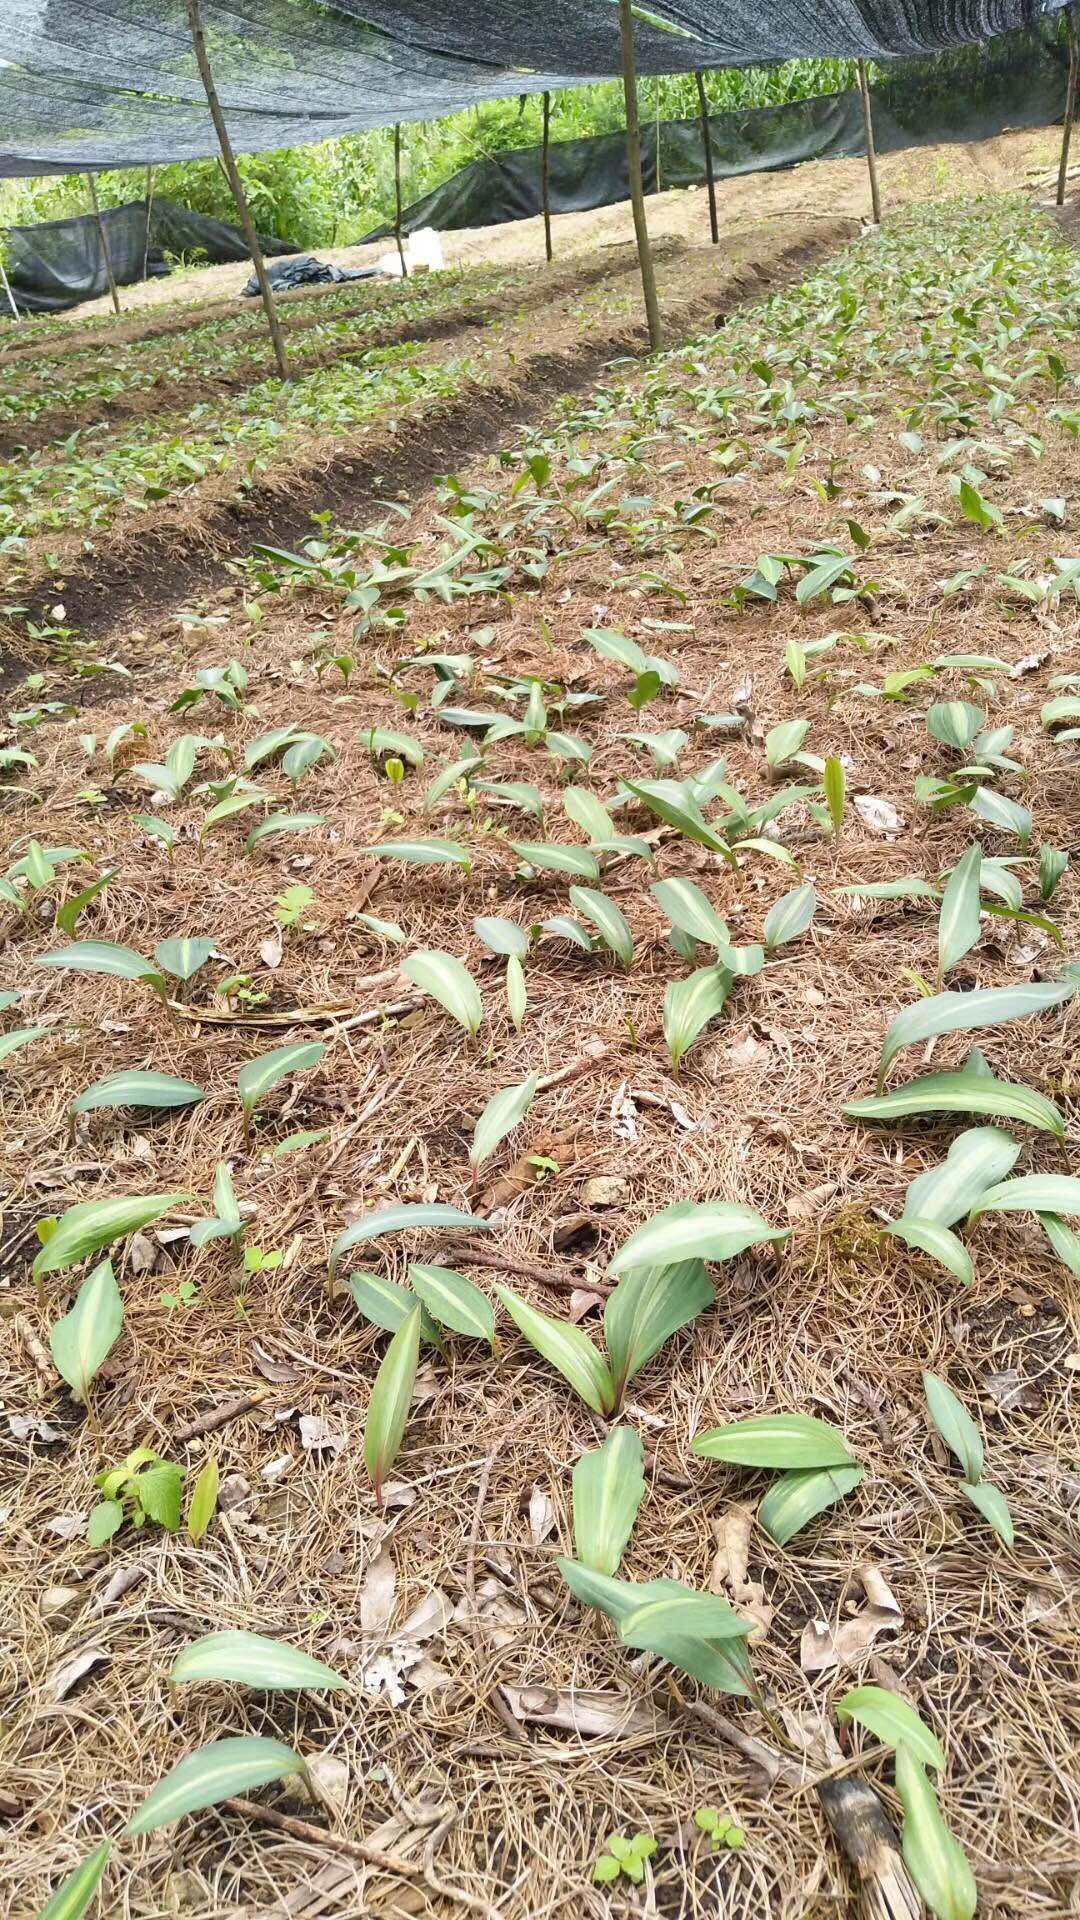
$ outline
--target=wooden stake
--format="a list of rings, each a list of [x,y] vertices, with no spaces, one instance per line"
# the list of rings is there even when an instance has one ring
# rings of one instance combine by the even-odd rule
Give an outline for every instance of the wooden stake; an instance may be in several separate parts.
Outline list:
[[[260,290],[279,374],[284,379],[290,378],[282,333],[253,218],[245,194],[211,71],[198,0],[185,0],[193,48],[221,152],[221,163],[236,205]]]
[[[0,252],[0,278],[7,301],[10,307],[12,318],[17,321],[20,317],[6,272],[2,255]]]
[[[549,165],[550,123],[550,93],[545,91],[542,96],[541,192],[544,227],[546,260],[550,263],[553,257],[550,202]]]
[[[102,252],[107,282],[115,314],[119,315],[121,310],[108,241],[98,201],[94,174],[88,171],[86,175],[93,214],[95,219]]]
[[[658,351],[663,344],[654,270],[645,211],[635,59],[633,14],[631,0],[619,0],[619,16],[622,72],[625,108],[627,154],[632,208],[651,352]]]
[[[403,279],[408,277],[408,271],[402,239],[402,200],[401,177],[401,134],[400,123],[395,123],[394,128],[395,211],[395,237]]]
[[[1062,145],[1056,192],[1056,205],[1063,206],[1065,202],[1066,187],[1069,171],[1068,163],[1080,78],[1080,7],[1069,7],[1066,13],[1066,25],[1069,53],[1068,77]]]
[[[711,136],[707,103],[702,72],[698,71],[695,75],[698,95],[704,152],[705,173],[708,193],[711,234],[712,244],[717,245],[719,238],[715,186],[712,157]]]
[[[866,63],[861,58],[857,64],[869,176],[870,180],[874,224],[881,225],[881,206],[873,128],[871,98]]]
[[[144,244],[144,256],[142,277],[144,282],[148,276],[148,258],[150,239],[150,230],[153,199],[153,166],[148,164],[146,168],[146,185],[145,190],[146,218]]]

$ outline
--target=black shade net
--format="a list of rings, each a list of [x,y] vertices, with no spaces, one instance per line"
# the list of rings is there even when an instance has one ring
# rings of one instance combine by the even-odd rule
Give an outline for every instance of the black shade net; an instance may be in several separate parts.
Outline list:
[[[243,152],[299,145],[389,123],[435,118],[487,99],[589,83],[619,73],[618,11],[613,0],[546,0],[538,8],[510,0],[205,0],[201,8],[214,75],[234,145]],[[217,146],[194,60],[183,0],[0,0],[0,78],[0,177],[165,162],[212,154]],[[980,41],[1051,17],[1065,0],[654,0],[648,12],[669,22],[667,30],[640,19],[635,24],[636,59],[643,75],[758,64],[804,55],[877,57],[925,53]]]

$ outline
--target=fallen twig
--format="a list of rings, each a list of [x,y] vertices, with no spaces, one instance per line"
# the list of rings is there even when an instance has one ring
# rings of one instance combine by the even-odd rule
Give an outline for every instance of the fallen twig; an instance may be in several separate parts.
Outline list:
[[[468,1621],[470,1633],[479,1656],[484,1654],[483,1638],[476,1610],[475,1578],[476,1558],[485,1505],[492,1472],[498,1455],[520,1423],[520,1418],[506,1427],[486,1456],[479,1479],[472,1523],[469,1536],[463,1586],[468,1608]],[[495,1686],[488,1695],[490,1703],[516,1742],[527,1745],[529,1741],[524,1729],[507,1702],[500,1687]]]
[[[456,1247],[457,1258],[464,1263],[514,1274],[563,1291],[583,1290],[603,1295],[612,1291],[611,1285],[604,1281],[566,1275],[488,1248],[465,1245],[459,1242]]]
[[[268,1396],[268,1388],[256,1388],[229,1401],[221,1403],[185,1427],[175,1431],[172,1437],[175,1443],[183,1444],[217,1431],[234,1419],[242,1416],[263,1404]]]
[[[388,1873],[412,1877],[425,1872],[423,1864],[386,1851],[363,1840],[355,1840],[296,1817],[240,1797],[230,1797],[223,1802],[225,1807],[256,1823],[269,1826],[311,1844],[341,1852]]]
[[[38,1373],[51,1382],[55,1376],[46,1351],[25,1314],[17,1313],[14,1317],[14,1329]]]

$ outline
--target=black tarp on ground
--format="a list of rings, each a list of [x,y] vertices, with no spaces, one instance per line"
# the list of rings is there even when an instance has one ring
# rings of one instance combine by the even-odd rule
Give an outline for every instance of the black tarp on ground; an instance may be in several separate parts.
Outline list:
[[[1050,124],[1064,113],[1068,50],[1056,19],[1024,33],[1006,36],[986,48],[965,49],[930,59],[894,61],[872,90],[875,139],[879,152],[992,137],[1004,130]],[[865,152],[861,105],[857,91],[813,97],[784,105],[710,115],[713,172],[718,179],[761,170],[781,170],[811,159],[859,156]],[[402,230],[477,228],[537,215],[542,211],[540,147],[484,155],[403,211]],[[629,198],[625,136],[621,132],[553,144],[548,152],[551,212],[588,211]],[[701,121],[644,122],[640,139],[646,193],[701,184],[705,177]],[[386,225],[365,237],[370,240],[387,239],[394,230]]]
[[[232,0],[201,0],[220,99],[236,146],[245,152],[279,148],[400,121],[432,118],[485,99],[586,83],[620,73],[618,15],[612,0],[547,0],[536,6],[514,0]],[[185,0],[0,0],[0,120],[0,176],[160,162],[215,152],[216,144],[192,52]],[[647,17],[635,20],[636,57],[641,74],[754,65],[805,55],[873,58],[924,53],[992,38],[1058,12],[1064,0],[776,0],[654,0]]]
[[[25,312],[56,312],[106,293],[109,287],[96,219],[89,215],[8,230],[7,274],[17,306]],[[139,200],[103,210],[102,215],[114,276],[120,286],[143,280],[145,260],[147,278],[169,273],[167,253],[175,257],[201,252],[209,263],[245,261],[250,257],[242,233],[232,226],[162,199],[152,200],[147,249],[147,201]],[[273,236],[260,236],[264,252],[270,256],[299,252],[294,244]]]

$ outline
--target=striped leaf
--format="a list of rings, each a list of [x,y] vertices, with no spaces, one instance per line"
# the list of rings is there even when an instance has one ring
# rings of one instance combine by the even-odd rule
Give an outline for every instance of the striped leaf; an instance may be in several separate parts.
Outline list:
[[[685,979],[670,982],[666,988],[663,1007],[663,1032],[673,1066],[679,1072],[682,1060],[708,1024],[722,1013],[733,984],[733,974],[725,966],[711,965],[697,970]]]
[[[471,865],[470,855],[458,842],[442,839],[427,839],[411,841],[389,841],[356,850],[362,855],[398,860],[408,864],[433,866],[440,865],[457,865],[468,869]]]
[[[628,1611],[619,1622],[618,1631],[625,1644],[649,1651],[671,1639],[713,1640],[747,1636],[754,1624],[740,1617],[721,1596],[686,1589],[674,1594],[652,1595]]]
[[[971,1219],[985,1212],[1033,1211],[1037,1213],[1069,1216],[1080,1213],[1080,1177],[1050,1174],[1033,1174],[1005,1181],[984,1191],[971,1208]]]
[[[941,1378],[931,1372],[924,1372],[922,1377],[925,1397],[930,1417],[938,1433],[959,1464],[967,1482],[976,1483],[981,1479],[984,1462],[984,1448],[981,1434],[962,1403]]]
[[[178,1192],[145,1196],[121,1196],[81,1203],[68,1210],[60,1219],[55,1229],[36,1257],[32,1269],[35,1279],[48,1272],[58,1271],[79,1263],[117,1240],[152,1224],[165,1213],[189,1197]]]
[[[693,1441],[693,1452],[703,1457],[756,1468],[805,1469],[847,1466],[853,1457],[842,1436],[828,1424],[813,1417],[794,1413],[756,1416],[706,1432]]]
[[[446,1203],[406,1203],[367,1214],[347,1227],[334,1243],[330,1257],[330,1272],[333,1277],[343,1255],[352,1248],[384,1234],[429,1227],[441,1230],[458,1229],[474,1232],[491,1230],[492,1221],[466,1213]]]
[[[960,1490],[986,1521],[1007,1547],[1013,1547],[1015,1536],[1013,1523],[1006,1499],[998,1487],[986,1482],[972,1484],[966,1481],[960,1481]]]
[[[205,1097],[203,1091],[193,1083],[161,1072],[124,1069],[107,1075],[87,1088],[73,1102],[69,1111],[72,1116],[98,1109],[123,1108],[173,1109],[197,1103]]]
[[[885,1234],[902,1240],[909,1246],[925,1253],[951,1273],[966,1287],[974,1282],[974,1267],[970,1255],[957,1235],[939,1222],[924,1220],[914,1216],[906,1215],[898,1221],[886,1225],[883,1230]]]
[[[55,1366],[77,1399],[85,1403],[94,1378],[120,1336],[124,1318],[123,1303],[110,1260],[106,1259],[97,1265],[83,1283],[69,1313],[54,1323],[49,1336],[50,1349]]]
[[[1054,1252],[1075,1276],[1080,1277],[1080,1237],[1059,1217],[1051,1213],[1038,1215],[1041,1225]]]
[[[845,812],[846,778],[843,762],[837,756],[829,756],[826,760],[823,776],[825,799],[834,835],[838,838],[842,830]]]
[[[244,1116],[245,1135],[249,1132],[251,1120],[258,1106],[268,1093],[289,1075],[312,1068],[321,1062],[326,1052],[326,1044],[319,1042],[289,1044],[269,1051],[248,1062],[238,1071],[237,1084]]]
[[[562,797],[564,809],[569,819],[583,831],[591,842],[607,840],[615,835],[616,829],[610,814],[597,797],[584,787],[572,785],[563,790]]]
[[[700,943],[719,951],[730,947],[731,938],[728,924],[715,910],[705,894],[693,881],[682,877],[656,882],[649,890],[672,925]]]
[[[925,1765],[942,1771],[946,1763],[945,1754],[936,1736],[911,1705],[896,1694],[880,1686],[868,1684],[849,1690],[835,1706],[836,1717],[842,1722],[853,1721],[866,1729],[874,1738],[895,1751],[902,1743]]]
[[[198,1476],[189,1501],[187,1517],[187,1532],[192,1544],[197,1545],[205,1535],[217,1510],[220,1481],[220,1476],[217,1458],[212,1455],[207,1459]]]
[[[473,921],[473,928],[483,943],[496,955],[524,958],[528,956],[530,949],[529,933],[514,921],[496,916],[480,916]]]
[[[151,1832],[188,1814],[236,1795],[242,1795],[259,1786],[304,1770],[304,1762],[296,1752],[277,1740],[252,1735],[215,1741],[184,1758],[148,1796],[124,1830],[128,1836]]]
[[[266,839],[284,834],[315,829],[325,824],[324,816],[311,812],[279,813],[270,815],[254,827],[248,835],[245,844],[245,851],[250,854]]]
[[[345,1687],[350,1684],[344,1677],[302,1651],[271,1638],[252,1632],[237,1630],[206,1634],[189,1645],[176,1658],[168,1676],[172,1685],[211,1680],[237,1684],[268,1691]]]
[[[586,1404],[599,1414],[610,1413],[614,1404],[614,1384],[608,1368],[588,1336],[579,1327],[555,1319],[535,1309],[507,1288],[497,1287],[498,1296],[523,1337],[556,1369]]]
[[[969,802],[971,811],[978,817],[1001,830],[1014,834],[1025,846],[1030,839],[1033,827],[1033,819],[1030,811],[1018,802],[988,786],[979,786]]]
[[[673,827],[690,840],[722,855],[730,865],[737,866],[737,860],[728,842],[707,823],[699,807],[684,784],[673,780],[662,779],[651,781],[624,781],[626,789],[664,823]]]
[[[476,780],[474,784],[476,791],[503,801],[507,805],[528,813],[541,821],[544,809],[543,798],[537,786],[527,782],[497,782]]]
[[[155,949],[155,958],[164,972],[184,982],[192,978],[214,953],[216,942],[210,938],[196,938],[173,939],[160,942]]]
[[[977,1889],[968,1859],[943,1819],[934,1791],[917,1754],[902,1740],[896,1752],[896,1786],[904,1811],[901,1841],[903,1860],[925,1903],[938,1920],[971,1920],[976,1911]]]
[[[33,1027],[21,1029],[14,1029],[0,1035],[0,1063],[12,1056],[48,1033],[52,1030],[45,1027]]]
[[[399,758],[416,768],[423,766],[425,756],[422,744],[411,735],[375,726],[359,735],[361,742],[374,759],[384,755],[391,755]]]
[[[395,1335],[417,1305],[417,1296],[407,1288],[387,1277],[373,1272],[354,1272],[349,1277],[348,1286],[357,1309],[373,1326]],[[438,1328],[423,1306],[420,1317],[421,1339],[443,1350],[443,1344]]]
[[[597,929],[603,943],[615,953],[627,971],[632,967],[634,953],[632,935],[628,924],[620,909],[601,891],[572,885],[569,890],[569,901],[574,910]]]
[[[943,1164],[916,1178],[907,1189],[903,1217],[950,1227],[969,1213],[982,1193],[1009,1174],[1020,1152],[1019,1144],[1000,1129],[989,1127],[968,1129],[954,1141]]]
[[[678,1202],[662,1211],[633,1233],[611,1263],[613,1272],[621,1273],[640,1266],[671,1266],[689,1258],[718,1262],[733,1258],[754,1244],[787,1240],[790,1230],[771,1229],[755,1210],[737,1204]]]
[[[437,1265],[411,1264],[408,1271],[410,1285],[432,1318],[443,1326],[466,1337],[485,1340],[494,1352],[496,1343],[494,1313],[490,1303],[480,1289],[454,1270]]]
[[[381,1507],[385,1475],[393,1465],[400,1449],[412,1397],[418,1361],[422,1310],[418,1301],[393,1337],[381,1362],[369,1399],[363,1444],[365,1465]]]
[[[845,1116],[858,1119],[893,1121],[935,1112],[955,1112],[1009,1119],[1050,1133],[1063,1142],[1065,1138],[1065,1120],[1059,1109],[1046,1097],[1030,1087],[1001,1081],[966,1067],[958,1072],[926,1075],[901,1088],[846,1104],[841,1110]]]
[[[682,1636],[667,1637],[649,1649],[712,1689],[740,1697],[754,1696],[757,1692],[742,1632],[708,1641]],[[603,1612],[618,1628],[627,1615],[655,1598],[683,1596],[692,1591],[679,1581],[663,1580],[635,1583],[607,1576],[571,1560],[559,1559],[559,1568],[576,1599]],[[742,1631],[749,1631],[751,1623],[742,1623]]]
[[[526,981],[521,961],[517,954],[511,953],[507,959],[506,976],[506,993],[508,1010],[515,1030],[520,1030],[527,1009],[528,997]]]
[[[424,811],[429,811],[442,798],[463,779],[467,779],[482,767],[483,761],[479,755],[470,755],[452,762],[442,769],[431,782],[424,796],[422,804]]]
[[[585,1566],[607,1576],[616,1574],[645,1493],[643,1470],[644,1450],[640,1436],[628,1426],[613,1429],[601,1447],[583,1454],[575,1465],[572,1478],[574,1544],[578,1561]]]
[[[943,894],[938,927],[938,973],[942,978],[968,953],[978,940],[980,932],[980,891],[982,864],[982,848],[978,842],[972,842],[950,875]]]
[[[431,949],[408,956],[402,965],[402,972],[415,986],[432,997],[471,1035],[476,1035],[483,1020],[483,1007],[478,986],[470,971],[453,955],[443,950]]]
[[[477,1167],[490,1157],[506,1137],[526,1116],[534,1098],[539,1077],[538,1073],[533,1073],[523,1083],[502,1090],[494,1094],[485,1106],[476,1124],[468,1155],[471,1166]]]
[[[112,1849],[112,1841],[106,1840],[66,1878],[39,1913],[36,1920],[79,1920],[87,1911],[104,1874]]]
[[[774,1485],[759,1505],[757,1512],[758,1523],[779,1545],[784,1545],[811,1520],[856,1489],[865,1477],[865,1469],[859,1465],[786,1472]]]
[[[966,701],[952,701],[933,704],[926,714],[926,726],[933,738],[959,752],[966,752],[984,725],[986,718],[985,711]]]
[[[117,944],[97,941],[81,941],[64,948],[35,957],[34,965],[86,973],[98,973],[132,981],[142,981],[164,997],[166,990],[164,977],[152,964],[132,949]]]
[[[714,1302],[713,1289],[700,1259],[690,1259],[671,1266],[634,1268],[620,1280],[606,1303],[604,1314],[604,1335],[615,1383],[615,1404],[620,1405],[627,1383],[646,1365],[668,1338],[706,1311]]]
[[[981,988],[968,992],[947,992],[921,999],[895,1016],[887,1031],[879,1064],[878,1083],[880,1091],[890,1064],[900,1050],[941,1035],[995,1026],[1053,1009],[1067,1002],[1076,994],[1080,981],[1073,977],[1056,981],[1030,982],[1006,988]]]
[[[595,856],[587,850],[579,847],[554,843],[510,842],[511,847],[521,860],[536,869],[563,874],[595,881],[600,877],[599,865]]]

